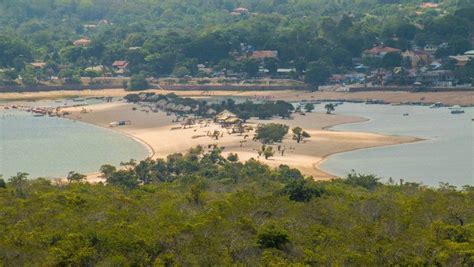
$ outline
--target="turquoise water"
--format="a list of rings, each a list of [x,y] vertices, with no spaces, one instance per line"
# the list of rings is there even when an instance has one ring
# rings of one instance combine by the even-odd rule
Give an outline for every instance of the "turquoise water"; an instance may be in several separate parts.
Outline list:
[[[352,170],[367,174],[375,174],[386,180],[391,176],[396,182],[400,179],[411,182],[416,182],[435,186],[442,182],[447,182],[458,186],[474,184],[474,122],[470,119],[474,118],[474,108],[464,108],[465,114],[451,114],[448,108],[429,109],[429,107],[413,106],[370,105],[346,103],[336,108],[336,114],[342,114],[359,116],[369,118],[368,122],[340,125],[332,128],[333,130],[367,132],[397,135],[416,136],[427,140],[421,142],[353,151],[331,156],[322,164],[321,168],[326,171],[343,177]],[[317,109],[323,110],[320,104]],[[409,112],[409,116],[402,115]]]
[[[29,113],[18,111],[0,110],[0,174],[7,178],[20,171],[29,173],[31,178],[40,177],[65,177],[69,171],[76,171],[82,173],[96,172],[102,164],[112,164],[117,165],[121,162],[131,159],[143,159],[149,154],[146,147],[134,140],[111,130],[105,129],[87,124],[54,117],[34,117]]]

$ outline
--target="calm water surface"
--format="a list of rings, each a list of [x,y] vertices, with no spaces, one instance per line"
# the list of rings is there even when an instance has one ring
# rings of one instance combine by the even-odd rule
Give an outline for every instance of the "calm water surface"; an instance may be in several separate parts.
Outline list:
[[[82,123],[59,118],[43,117],[34,117],[29,113],[1,109],[0,114],[0,174],[7,178],[21,171],[29,173],[31,178],[38,177],[64,177],[71,170],[83,173],[96,172],[102,164],[112,164],[117,165],[121,162],[131,159],[142,159],[148,155],[148,150],[141,144],[130,138],[110,130]]]
[[[331,128],[335,130],[369,132],[396,135],[416,136],[428,140],[416,143],[360,150],[334,155],[328,158],[321,166],[323,170],[337,175],[344,176],[352,170],[362,173],[376,174],[386,180],[390,177],[407,181],[416,182],[434,186],[444,181],[457,186],[468,185],[474,185],[474,122],[470,119],[474,118],[474,108],[462,108],[467,113],[453,115],[448,108],[429,109],[430,107],[410,106],[371,105],[346,103],[336,108],[336,114],[354,115],[369,118],[368,122],[341,125]],[[316,107],[321,112],[323,104]],[[409,116],[402,115],[409,112]]]

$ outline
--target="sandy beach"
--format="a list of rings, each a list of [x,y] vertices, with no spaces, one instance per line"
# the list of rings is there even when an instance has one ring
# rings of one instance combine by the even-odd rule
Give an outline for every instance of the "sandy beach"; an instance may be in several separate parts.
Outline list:
[[[177,91],[155,90],[142,91],[145,92],[152,92],[158,94],[174,93],[180,96],[194,97],[221,96],[228,96],[254,98],[279,99],[291,101],[310,100],[351,100],[364,101],[368,99],[375,99],[382,100],[388,103],[413,102],[432,103],[439,102],[450,105],[474,105],[474,91],[442,92],[416,92],[418,93],[397,91],[351,92],[318,91],[316,92],[287,90],[273,91]],[[61,91],[37,92],[13,93],[0,93],[0,100],[4,101],[13,100],[24,100],[53,99],[71,97],[104,97],[108,96],[117,97],[122,97],[132,92],[121,89],[106,89],[104,90]]]
[[[231,134],[217,124],[213,123],[197,125],[182,130],[181,122],[172,122],[176,116],[168,116],[163,112],[146,112],[141,106],[122,102],[116,102],[87,106],[88,113],[81,113],[81,107],[66,109],[72,113],[68,118],[112,129],[132,137],[149,146],[151,158],[164,158],[169,154],[186,152],[190,148],[200,145],[204,147],[215,144],[225,148],[223,154],[237,153],[241,162],[253,158],[274,167],[284,164],[300,169],[306,175],[311,176],[315,179],[328,179],[334,177],[318,168],[319,164],[327,157],[333,154],[364,148],[392,145],[418,141],[419,139],[413,137],[389,136],[367,133],[330,131],[326,128],[339,124],[361,122],[367,119],[358,117],[339,115],[329,115],[322,113],[309,113],[305,116],[295,114],[292,120],[275,119],[270,122],[282,123],[292,127],[300,126],[312,136],[303,143],[297,143],[289,133],[280,146],[285,149],[284,155],[276,153],[274,157],[267,160],[258,156],[257,150],[261,147],[261,143],[252,140],[253,133],[247,133],[251,137],[244,139],[245,135]],[[131,125],[109,128],[109,122],[120,120],[130,121]],[[206,135],[216,129],[224,135],[217,140]],[[270,121],[256,120],[249,120],[247,124],[255,126],[260,123],[266,123]],[[100,180],[97,174],[89,175],[90,181],[96,181]],[[133,106],[137,110],[132,110]]]

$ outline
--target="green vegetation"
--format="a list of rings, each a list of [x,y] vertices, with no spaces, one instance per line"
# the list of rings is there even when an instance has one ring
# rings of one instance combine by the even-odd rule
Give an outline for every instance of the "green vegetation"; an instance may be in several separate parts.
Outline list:
[[[76,182],[78,183],[82,182],[86,179],[86,175],[80,174],[73,171],[70,171],[66,179],[70,183]]]
[[[130,85],[126,88],[133,91],[135,91],[144,90],[149,89],[149,85],[147,81],[145,76],[142,74],[138,74],[136,75],[132,75],[132,77],[130,79]]]
[[[163,108],[168,111],[172,111],[181,114],[193,114],[204,117],[212,117],[217,113],[226,110],[228,110],[234,113],[244,121],[252,117],[255,117],[261,119],[269,119],[275,116],[279,116],[283,118],[289,118],[294,109],[293,105],[285,101],[280,100],[276,101],[268,101],[261,103],[256,103],[249,101],[237,104],[233,99],[228,99],[219,103],[217,102],[210,102],[189,98],[182,98],[173,93],[164,95],[157,95],[153,93],[144,93],[140,94],[130,94],[124,97],[128,102],[136,103],[137,102],[144,102],[157,103],[164,100],[167,104],[173,104],[172,108]],[[176,106],[190,107],[186,110],[180,109],[175,109]],[[208,112],[212,110],[215,112],[210,113]]]
[[[248,0],[234,1],[227,0],[211,1],[204,0],[184,1],[166,0],[162,1],[142,0],[129,1],[109,0],[3,0],[0,4],[0,68],[13,72],[13,77],[7,74],[0,77],[3,84],[11,83],[29,63],[36,61],[45,62],[45,66],[38,70],[37,77],[43,82],[54,76],[63,77],[77,84],[77,76],[87,68],[104,66],[110,73],[113,61],[122,60],[128,61],[127,74],[160,77],[172,75],[178,77],[212,75],[198,68],[199,63],[213,69],[213,73],[238,73],[250,77],[259,76],[259,66],[266,67],[270,76],[274,76],[278,67],[295,69],[293,77],[304,79],[314,87],[325,82],[330,74],[347,72],[353,68],[352,58],[360,58],[363,51],[379,43],[404,50],[415,46],[422,47],[428,44],[439,47],[436,56],[443,61],[449,61],[448,56],[462,53],[473,48],[472,44],[474,21],[474,8],[471,0],[447,0],[442,2],[439,8],[421,8],[419,0],[394,1],[376,0],[344,1],[313,0],[275,1]],[[246,58],[246,52],[256,50],[278,50],[278,58],[269,57],[263,60]],[[400,66],[399,57],[390,54],[383,62],[369,62],[370,67],[376,68],[381,64],[388,67]],[[74,44],[79,38],[88,38],[91,42],[85,45]],[[240,6],[248,10],[239,15],[231,12]]]
[[[270,123],[266,124],[260,124],[257,126],[255,139],[258,140],[264,144],[268,144],[279,143],[283,140],[284,136],[288,133],[289,127],[286,125],[275,123]]]
[[[257,151],[260,157],[261,156],[263,155],[266,160],[267,160],[275,155],[275,152],[272,146],[268,146],[264,144],[263,144],[260,150]]]
[[[306,103],[304,107],[306,111],[307,112],[312,112],[315,108],[314,104],[312,103],[307,103],[307,105]]]
[[[326,113],[329,114],[331,114],[334,110],[335,112],[335,105],[331,103],[329,103],[325,105]]]
[[[219,149],[194,148],[188,154],[172,154],[165,160],[148,160],[124,163],[120,169],[105,164],[101,169],[108,184],[86,184],[81,181],[56,185],[45,179],[27,180],[24,172],[12,177],[5,187],[0,186],[0,223],[2,230],[0,237],[0,265],[11,266],[43,265],[48,266],[165,266],[293,265],[348,265],[364,266],[409,265],[469,266],[473,264],[474,238],[474,191],[471,186],[459,191],[445,183],[436,189],[410,183],[383,185],[375,176],[352,174],[347,179],[319,182],[303,177],[299,171],[284,165],[274,170],[254,160],[243,163],[223,158]]]
[[[297,141],[297,143],[299,143],[305,139],[303,138],[307,138],[312,137],[309,134],[300,127],[296,127],[292,129],[293,137],[293,139]]]

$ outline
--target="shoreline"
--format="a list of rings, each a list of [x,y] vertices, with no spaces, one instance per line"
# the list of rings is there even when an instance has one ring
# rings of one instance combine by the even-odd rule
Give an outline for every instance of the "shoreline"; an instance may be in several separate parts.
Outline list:
[[[346,153],[361,150],[372,149],[383,148],[402,145],[408,145],[414,143],[420,142],[431,141],[431,139],[426,139],[415,137],[411,137],[415,139],[409,141],[395,144],[391,144],[379,146],[375,146],[362,148],[356,148],[354,149],[341,152],[337,152],[326,156],[321,159],[321,160],[314,164],[314,168],[318,169],[319,170],[335,177],[337,177],[337,175],[332,174],[322,169],[321,166],[325,162],[332,156]]]
[[[328,115],[321,113],[312,113],[306,116],[298,116],[293,120],[287,120],[275,119],[263,121],[250,120],[249,124],[254,124],[271,122],[284,123],[292,127],[299,124],[313,136],[305,144],[298,144],[287,137],[283,142],[290,147],[284,156],[276,155],[268,160],[259,158],[256,151],[261,145],[259,142],[245,141],[245,147],[241,144],[243,136],[228,135],[217,141],[204,135],[194,138],[201,131],[223,130],[213,124],[207,128],[196,126],[192,128],[173,130],[174,125],[176,129],[177,124],[166,122],[171,118],[164,115],[162,111],[158,113],[147,113],[139,110],[137,105],[116,102],[89,106],[93,112],[81,115],[78,108],[67,109],[72,113],[67,119],[77,120],[97,126],[109,129],[132,138],[149,148],[152,153],[148,156],[154,159],[163,158],[172,153],[182,153],[197,145],[208,146],[212,143],[216,143],[220,146],[225,148],[223,152],[224,156],[230,153],[238,153],[240,161],[246,161],[251,158],[255,159],[272,167],[278,167],[281,163],[298,169],[304,174],[318,180],[330,179],[337,176],[318,168],[326,159],[332,155],[361,149],[409,143],[424,140],[417,137],[393,136],[371,133],[347,132],[330,130],[330,128],[340,124],[365,122],[370,119],[357,117],[340,115]],[[107,126],[110,121],[114,121],[125,116],[133,122],[138,125],[126,126],[115,129],[111,129]],[[89,183],[102,181],[99,172],[87,174]],[[310,122],[315,118],[317,126]],[[132,107],[137,107],[136,111],[132,111]]]
[[[316,101],[365,101],[371,99],[381,100],[387,103],[393,104],[406,103],[415,103],[430,104],[438,102],[448,105],[474,106],[474,91],[433,92],[417,92],[395,91],[366,91],[356,92],[322,91],[283,90],[249,91],[234,91],[230,90],[218,91],[209,91],[189,90],[185,91],[177,90],[152,89],[143,91],[126,91],[122,89],[105,89],[101,90],[92,90],[70,91],[63,90],[53,91],[33,92],[11,93],[0,93],[0,101],[30,101],[79,97],[122,97],[128,94],[133,93],[147,92],[159,94],[163,94],[174,93],[183,97],[240,97],[252,99],[280,100],[295,101],[311,100]]]

